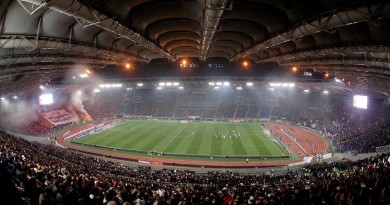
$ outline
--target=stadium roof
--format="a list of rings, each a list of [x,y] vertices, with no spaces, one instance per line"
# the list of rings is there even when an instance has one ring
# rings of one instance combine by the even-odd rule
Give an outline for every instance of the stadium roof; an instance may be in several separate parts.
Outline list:
[[[390,84],[390,2],[385,0],[296,0],[135,0],[119,1],[85,0],[4,0],[0,4],[1,23],[0,52],[0,93],[3,93],[37,87],[41,84],[62,76],[73,65],[82,63],[92,68],[100,68],[112,64],[121,64],[125,62],[148,63],[161,59],[174,62],[182,58],[194,58],[207,62],[212,62],[216,59],[224,59],[231,62],[237,62],[245,59],[258,63],[273,62],[283,66],[295,66],[333,73],[344,78],[368,79],[368,87],[389,96]]]

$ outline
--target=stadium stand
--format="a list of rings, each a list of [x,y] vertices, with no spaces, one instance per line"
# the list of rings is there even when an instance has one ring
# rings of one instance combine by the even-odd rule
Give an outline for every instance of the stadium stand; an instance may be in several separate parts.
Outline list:
[[[329,139],[335,151],[358,153],[374,151],[376,146],[389,144],[388,121],[390,117],[389,103],[372,101],[369,110],[358,110],[352,107],[349,96],[331,95],[327,96],[294,92],[273,93],[268,90],[259,90],[255,92],[250,89],[237,91],[219,92],[211,89],[188,89],[180,91],[172,90],[165,90],[161,92],[151,89],[137,89],[133,90],[117,90],[108,92],[104,91],[90,95],[83,103],[85,109],[94,120],[102,120],[120,115],[133,116],[149,116],[168,119],[185,119],[189,116],[198,116],[202,119],[217,119],[221,120],[232,119],[251,120],[261,118],[265,120],[289,122],[294,125],[306,127],[321,133]],[[36,119],[29,124],[13,128],[13,123],[6,121],[7,129],[33,135],[46,135],[53,132]],[[58,105],[52,109],[59,110],[65,109]]]
[[[192,171],[174,170],[168,169],[156,170],[146,167],[130,168],[121,164],[79,154],[70,151],[53,145],[34,143],[12,137],[4,132],[0,132],[0,154],[2,187],[7,187],[7,192],[1,192],[3,198],[11,201],[15,204],[62,204],[66,205],[89,204],[242,204],[377,204],[390,204],[390,198],[389,187],[390,155],[382,155],[354,162],[350,161],[319,164],[306,166],[300,171],[289,172],[281,175],[277,175],[271,172],[262,174],[241,174],[230,172],[218,172],[196,173]]]

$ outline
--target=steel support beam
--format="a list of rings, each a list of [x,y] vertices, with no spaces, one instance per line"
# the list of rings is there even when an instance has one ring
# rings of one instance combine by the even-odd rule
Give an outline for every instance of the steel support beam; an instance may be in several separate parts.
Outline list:
[[[323,57],[323,56],[336,54],[344,56],[350,54],[357,53],[362,54],[360,53],[364,53],[368,55],[374,55],[374,57],[376,53],[390,53],[390,46],[386,45],[355,45],[353,46],[348,46],[330,47],[310,50],[304,51],[296,51],[292,53],[290,53],[282,54],[262,59],[257,61],[258,62],[281,62],[296,59],[310,57]]]
[[[177,59],[170,53],[159,45],[149,40],[140,34],[123,25],[117,21],[113,19],[108,17],[102,13],[94,9],[80,1],[76,0],[18,0],[22,2],[27,2],[37,6],[40,8],[42,7],[51,9],[75,18],[79,23],[85,27],[93,25],[97,26],[107,31],[114,33],[114,34],[127,39],[133,42],[138,45],[142,46],[157,53],[163,57],[167,58],[172,61]]]
[[[298,66],[301,68],[313,66],[321,66],[326,67],[334,65],[343,66],[357,66],[361,67],[362,71],[363,72],[369,69],[374,68],[379,71],[380,70],[390,73],[390,65],[387,61],[383,61],[376,59],[306,59],[300,61],[298,60],[280,63],[280,65],[287,66]]]
[[[0,67],[0,80],[20,74],[27,74],[29,75],[36,71],[41,72],[53,72],[57,70],[63,70],[65,69],[67,71],[71,69],[75,64],[73,63],[54,63],[50,64],[41,64],[31,65],[15,64],[11,66],[13,67]],[[87,65],[89,67],[100,67],[104,66],[104,65],[96,63],[91,63],[93,64],[84,64],[82,65]]]
[[[52,67],[50,71],[42,70],[40,66],[31,67],[27,68],[25,72],[2,75],[0,73],[0,94],[5,95],[11,93],[17,93],[21,91],[25,92],[33,89],[37,89],[41,84],[48,82],[48,80],[54,79],[64,75],[69,69],[69,67],[62,67],[57,65]],[[23,78],[19,80],[15,80],[16,75],[23,75]]]
[[[228,6],[232,7],[233,3],[233,1],[229,0],[205,0],[205,7],[203,13],[203,26],[201,40],[200,61],[206,61],[207,57],[212,41],[219,26],[224,12],[227,8]]]
[[[390,16],[390,12],[380,12],[383,10],[387,11],[390,6],[389,2],[385,5],[378,4],[372,5],[367,5],[360,7],[356,9],[346,8],[342,8],[334,10],[318,16],[300,24],[285,32],[277,35],[271,38],[249,48],[232,57],[229,61],[234,61],[260,51],[265,50],[290,41],[294,41],[298,39],[324,31],[330,31],[340,27],[346,26],[362,22],[372,21],[377,20],[375,18],[386,18]],[[372,11],[376,11],[375,15],[372,14]]]
[[[83,43],[77,42],[70,42],[64,39],[48,38],[41,37],[37,40],[34,36],[18,35],[0,35],[0,48],[23,48],[31,52],[36,49],[53,49],[65,52],[67,51],[84,53],[82,55],[109,57],[118,62],[126,60],[131,60],[144,62],[148,62],[148,60],[144,58],[120,51],[116,51],[109,48],[100,47],[96,47],[92,44]]]
[[[57,62],[66,63],[90,64],[94,63],[103,64],[114,64],[119,63],[109,58],[99,58],[90,56],[68,55],[59,55],[34,54],[30,55],[18,55],[0,56],[0,66],[7,66],[17,64],[29,64],[46,63],[50,62],[57,63]],[[1,73],[1,69],[0,67],[0,71]]]

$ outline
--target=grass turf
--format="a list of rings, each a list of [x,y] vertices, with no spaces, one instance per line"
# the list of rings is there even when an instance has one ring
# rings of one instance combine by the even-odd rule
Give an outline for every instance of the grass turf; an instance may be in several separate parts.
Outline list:
[[[287,154],[285,150],[276,142],[266,135],[265,130],[258,123],[226,123],[214,122],[192,123],[180,123],[177,121],[132,121],[132,120],[120,124],[114,127],[101,132],[83,137],[76,141],[86,144],[128,149],[134,150],[153,151],[167,153],[190,154],[200,155],[245,156],[278,156]]]

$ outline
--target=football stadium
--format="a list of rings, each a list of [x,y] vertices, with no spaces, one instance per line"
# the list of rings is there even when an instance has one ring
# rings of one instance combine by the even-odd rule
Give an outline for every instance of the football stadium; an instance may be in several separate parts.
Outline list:
[[[129,0],[115,1],[93,0],[2,0],[0,5],[0,197],[5,204],[26,205],[233,205],[319,204],[330,205],[390,204],[390,2],[383,0],[271,0]]]

